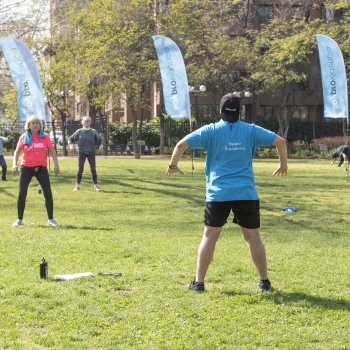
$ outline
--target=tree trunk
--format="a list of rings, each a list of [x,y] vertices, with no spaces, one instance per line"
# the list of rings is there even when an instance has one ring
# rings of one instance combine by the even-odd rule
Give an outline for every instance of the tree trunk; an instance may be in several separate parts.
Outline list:
[[[55,123],[55,119],[52,119],[52,129],[54,140],[54,147],[56,154],[57,152],[57,145],[56,130]]]
[[[164,151],[165,135],[165,122],[163,114],[161,112],[160,117],[160,155],[164,155]]]
[[[96,116],[98,116],[100,120],[101,126],[101,130],[105,141],[105,145],[103,148],[103,154],[106,155],[107,155],[107,151],[108,135],[107,129],[108,124],[108,120],[106,116],[106,124],[105,126],[103,118],[104,116],[104,109],[103,111],[102,107],[97,107],[96,114]]]
[[[133,145],[134,151],[134,155],[135,159],[140,159],[141,157],[140,150],[139,146],[137,142],[137,123],[136,112],[134,108],[132,106],[132,118],[133,122],[132,135]]]
[[[289,98],[289,93],[287,92],[283,94],[281,106],[282,110],[282,115],[277,117],[279,126],[278,134],[286,140],[287,140],[289,129],[289,122],[288,113],[287,102]]]
[[[256,119],[256,118],[260,113],[260,97],[259,95],[255,95],[253,96],[252,111],[252,122],[254,123]]]
[[[66,114],[63,112],[61,112],[62,126],[62,141],[63,151],[63,155],[66,156],[68,155],[67,147],[66,136],[67,135],[66,128]]]

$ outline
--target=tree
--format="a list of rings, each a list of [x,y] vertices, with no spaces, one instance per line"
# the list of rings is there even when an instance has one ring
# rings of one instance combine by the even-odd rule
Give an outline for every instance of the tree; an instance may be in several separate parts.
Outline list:
[[[282,6],[275,5],[274,12],[279,15],[269,23],[256,27],[254,23],[254,15],[257,10],[255,1],[206,1],[196,2],[183,0],[170,3],[163,15],[161,29],[178,43],[184,53],[189,80],[195,85],[205,82],[215,94],[222,94],[228,91],[240,91],[248,89],[255,94],[258,108],[260,95],[267,94],[279,96],[281,101],[279,123],[279,132],[282,136],[287,137],[289,126],[289,122],[295,110],[302,101],[297,102],[296,96],[298,92],[304,91],[304,98],[320,90],[319,80],[314,76],[318,74],[317,65],[315,34],[319,32],[327,33],[337,28],[343,35],[342,42],[349,42],[348,34],[349,30],[344,30],[345,22],[349,20],[343,7],[349,7],[347,1],[330,1],[325,4],[343,12],[342,21],[326,23],[320,20],[309,21],[305,13],[299,12],[295,17],[291,17],[294,2],[290,0],[282,0]],[[310,10],[311,6],[316,6],[314,1],[308,0],[303,3],[305,9]],[[286,105],[294,105],[295,109],[288,109]]]
[[[345,56],[349,57],[348,47],[349,41],[348,35],[349,25],[349,5],[345,6],[345,1],[336,3],[329,1],[325,5],[330,6],[335,10],[342,10],[343,14],[340,20],[327,21],[323,20],[302,21],[298,18],[284,17],[274,18],[271,23],[265,26],[259,31],[252,31],[251,36],[254,48],[248,60],[249,76],[254,87],[255,92],[259,94],[271,94],[280,98],[281,104],[281,112],[278,117],[279,129],[278,133],[286,139],[289,129],[289,123],[295,110],[298,106],[295,96],[297,92],[303,91],[304,99],[317,91],[321,91],[319,67],[315,36],[318,33],[326,34],[335,39],[344,50]],[[288,109],[287,104],[294,105],[294,109]],[[299,100],[300,105],[304,100]]]
[[[310,94],[320,87],[310,77],[310,62],[315,59],[315,34],[324,28],[326,32],[334,31],[339,36],[346,37],[345,31],[340,32],[335,29],[346,25],[346,21],[325,26],[322,20],[310,21],[288,17],[292,8],[292,0],[284,0],[284,8],[279,17],[258,30],[254,30],[255,1],[243,0],[192,1],[188,0],[171,1],[141,0],[122,1],[118,0],[69,1],[64,9],[64,20],[71,25],[75,34],[71,41],[69,50],[64,50],[62,59],[70,67],[74,67],[69,76],[74,77],[75,91],[87,95],[95,111],[101,111],[108,98],[113,95],[115,101],[126,101],[131,107],[134,124],[134,148],[138,151],[136,136],[136,116],[147,103],[142,94],[155,78],[159,80],[159,73],[150,35],[157,33],[171,37],[180,47],[184,55],[190,85],[206,84],[217,97],[228,91],[241,91],[248,88],[256,95],[265,93],[279,95],[281,100],[280,134],[286,137],[288,133],[289,123],[293,111],[287,109],[287,104],[291,104],[297,91],[303,88]],[[152,8],[155,4],[160,6],[156,23],[154,23],[154,12]],[[310,5],[312,1],[307,0],[304,5]],[[341,1],[342,5],[346,6],[346,1]]]
[[[69,62],[75,69],[73,75],[75,79],[76,91],[89,96],[89,101],[98,108],[103,108],[111,94],[117,103],[124,100],[130,106],[133,122],[133,141],[136,159],[140,157],[137,141],[137,114],[148,103],[143,97],[144,87],[150,84],[154,78],[157,70],[157,65],[151,39],[154,29],[154,21],[152,11],[152,0],[132,0],[127,2],[123,1],[107,0],[103,1],[93,0],[88,2],[85,6],[72,2],[65,9],[66,20],[77,29],[77,35],[74,42],[74,57],[69,57]]]
[[[293,18],[288,21],[288,26],[285,18],[275,18],[272,22],[259,31],[252,32],[250,37],[254,38],[252,54],[248,61],[249,75],[253,89],[256,94],[260,94],[264,93],[279,97],[281,102],[280,106],[281,110],[278,118],[279,128],[278,132],[282,137],[287,138],[289,127],[289,122],[295,110],[287,108],[287,104],[296,105],[295,95],[297,91],[304,90],[304,97],[306,97],[314,92],[318,87],[310,84],[310,76],[308,70],[310,66],[311,59],[315,51],[315,35],[318,31],[320,22],[316,21],[305,23]]]
[[[67,134],[67,117],[74,117],[74,105],[70,108],[75,89],[74,51],[74,42],[71,35],[66,34],[72,32],[70,27],[65,25],[63,30],[54,25],[51,29],[51,37],[43,40],[42,45],[44,48],[41,63],[43,82],[48,105],[50,109],[52,118],[52,126],[55,138],[55,132],[56,128],[55,123],[59,116],[61,120],[63,155],[68,155],[66,138]]]
[[[249,42],[246,35],[247,31],[252,25],[251,17],[252,17],[250,1],[237,0],[229,2],[224,0],[213,1],[205,0],[198,2],[188,0],[172,1],[161,17],[161,31],[178,43],[184,55],[189,83],[198,86],[202,84],[209,86],[211,92],[216,96],[220,97],[229,91],[242,91],[244,87],[245,62],[249,53]]]
[[[48,22],[48,0],[14,0],[10,2],[0,3],[0,37],[12,36],[18,38],[26,37],[25,38],[40,36],[43,31],[47,29],[46,26]]]

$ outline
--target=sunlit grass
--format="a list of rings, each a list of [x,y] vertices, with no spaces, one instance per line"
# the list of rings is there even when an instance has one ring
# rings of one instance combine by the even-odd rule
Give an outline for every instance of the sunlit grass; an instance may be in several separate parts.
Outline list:
[[[29,189],[23,227],[12,229],[11,224],[15,220],[18,178],[9,175],[9,182],[0,184],[0,197],[2,209],[0,263],[1,349],[317,349],[349,349],[350,310],[349,217],[347,201],[350,185],[345,170],[325,161],[291,161],[289,167],[289,177],[271,177],[277,161],[258,161],[254,163],[257,187],[261,201],[262,226],[261,232],[267,249],[270,275],[275,292],[258,294],[256,273],[238,228],[229,222],[224,229],[207,277],[205,294],[187,292],[186,285],[194,276],[197,250],[202,231],[205,186],[202,160],[196,160],[193,176],[190,160],[183,160],[180,164],[187,173],[183,176],[165,177],[167,159],[110,159],[98,158],[97,167],[102,193],[94,193],[87,165],[80,192],[74,192],[76,159],[60,160],[61,174],[57,177],[51,176],[55,207],[55,218],[61,226],[57,229],[47,227],[43,196],[37,193],[35,179]],[[123,277],[98,276],[65,282],[52,281],[54,274],[86,272],[123,272]],[[43,255],[48,260],[50,280],[44,281],[39,279],[39,264]],[[282,213],[281,208],[294,205],[299,210],[295,213]]]

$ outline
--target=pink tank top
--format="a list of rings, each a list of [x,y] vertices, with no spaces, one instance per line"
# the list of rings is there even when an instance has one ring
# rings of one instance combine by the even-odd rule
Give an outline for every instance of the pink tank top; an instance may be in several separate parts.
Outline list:
[[[44,138],[39,138],[39,134],[32,134],[32,145],[25,145],[24,142],[25,138],[25,134],[22,134],[18,142],[18,147],[23,150],[22,166],[30,167],[41,166],[47,166],[47,153],[48,149],[52,147],[53,145],[48,134],[46,132]]]

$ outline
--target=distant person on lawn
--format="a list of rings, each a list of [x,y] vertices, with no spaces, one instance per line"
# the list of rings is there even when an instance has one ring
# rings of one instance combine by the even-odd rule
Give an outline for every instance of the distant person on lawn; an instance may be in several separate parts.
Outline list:
[[[4,143],[8,142],[9,140],[9,138],[2,136],[0,136],[0,165],[2,169],[2,181],[7,181],[7,176],[6,178],[7,172],[7,166],[6,161],[3,154],[3,149]]]
[[[100,150],[103,150],[104,141],[100,134],[94,129],[90,127],[91,123],[91,119],[88,117],[83,117],[82,122],[83,127],[79,129],[71,135],[68,139],[68,143],[71,149],[74,148],[73,144],[76,143],[78,144],[78,171],[76,181],[75,191],[80,190],[80,185],[84,168],[85,160],[87,159],[89,163],[95,192],[100,192],[100,189],[97,184],[96,160],[95,151],[95,144],[98,144]]]
[[[209,266],[213,257],[216,243],[231,211],[234,215],[233,222],[239,225],[260,278],[258,288],[264,291],[271,290],[271,284],[268,278],[265,248],[259,234],[260,220],[259,210],[260,206],[259,199],[255,187],[252,162],[256,147],[276,145],[278,151],[280,163],[273,175],[287,175],[287,151],[284,139],[272,132],[255,125],[239,121],[240,99],[238,94],[229,93],[222,97],[220,105],[221,120],[213,124],[203,126],[185,137],[177,143],[172,155],[167,171],[167,175],[172,175],[177,172],[182,173],[177,164],[184,152],[188,147],[192,149],[203,149],[207,150],[205,171],[206,179],[206,202],[204,214],[204,231],[198,251],[196,277],[187,287],[191,290],[202,293],[205,289],[204,280]]]
[[[49,175],[47,168],[47,153],[50,154],[54,162],[54,171],[57,176],[59,172],[59,168],[57,156],[49,135],[43,131],[42,122],[36,114],[27,119],[25,126],[26,132],[20,136],[13,158],[13,173],[18,173],[18,158],[22,155],[22,162],[20,170],[19,183],[19,192],[17,204],[18,214],[18,219],[13,223],[13,227],[23,226],[23,218],[28,188],[33,176],[38,180],[44,194],[45,200],[45,204],[48,217],[48,225],[54,227],[59,226],[53,217],[53,200]]]
[[[339,160],[338,166],[340,167],[343,163],[349,159],[350,151],[350,150],[349,146],[345,145],[342,145],[337,148],[335,152],[332,156],[332,158],[338,158]]]

